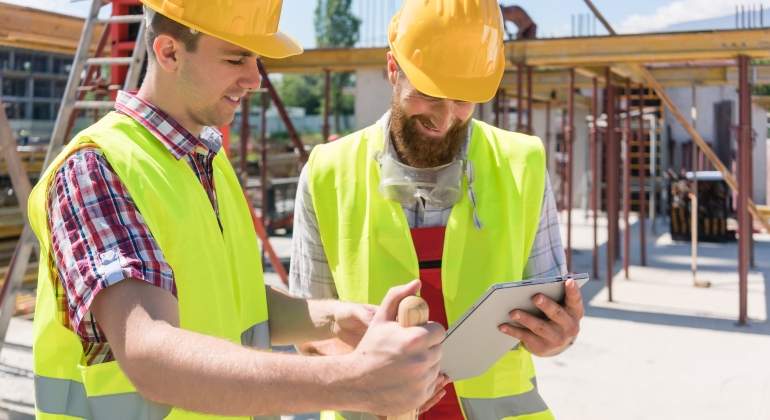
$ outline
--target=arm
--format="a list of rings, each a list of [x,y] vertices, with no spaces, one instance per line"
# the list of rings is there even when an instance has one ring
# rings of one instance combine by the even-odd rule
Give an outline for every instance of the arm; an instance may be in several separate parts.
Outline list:
[[[320,236],[319,228],[308,183],[308,168],[306,164],[300,174],[295,200],[294,223],[292,242],[292,251],[289,278],[289,289],[292,295],[301,297],[317,299],[337,299],[338,297],[333,278]]]
[[[292,295],[306,298],[319,299],[337,299],[338,295],[320,236],[317,218],[314,209],[308,181],[308,166],[304,166],[300,175],[295,201],[294,224],[291,261],[289,277],[289,288]],[[361,334],[359,322],[351,321],[340,323],[350,326],[354,329],[339,340],[335,338],[309,338],[297,346],[299,351],[305,354],[326,355],[348,353],[354,348]]]
[[[543,320],[533,316],[526,312],[517,310],[511,312],[511,319],[521,324],[524,328],[514,327],[506,323],[499,327],[502,332],[520,340],[526,349],[537,356],[546,357],[558,355],[568,348],[579,334],[579,324],[584,312],[581,294],[579,288],[574,280],[568,280],[565,285],[566,292],[565,305],[560,305],[547,297],[539,295],[534,297],[534,304],[544,312],[549,319]],[[539,227],[525,271],[525,278],[532,278],[564,275],[567,271],[565,253],[561,242],[557,209],[549,178],[547,174]]]
[[[270,315],[269,319],[271,335],[271,341],[273,345],[297,345],[309,341],[326,340],[336,338],[349,345],[351,349],[355,347],[363,336],[376,310],[376,306],[347,303],[331,300],[307,300],[291,296],[274,288],[267,288],[267,298]]]
[[[347,355],[327,357],[310,357],[260,352],[211,337],[180,329],[176,301],[170,294],[146,283],[130,279],[102,291],[95,299],[92,310],[105,333],[120,366],[141,394],[151,400],[188,410],[225,415],[257,415],[313,411],[323,409],[363,411],[385,414],[399,413],[418,406],[427,400],[440,379],[438,369],[443,328],[435,324],[420,328],[401,328],[394,321],[398,303],[404,297],[415,293],[419,287],[419,282],[393,289],[389,293],[356,351]]]

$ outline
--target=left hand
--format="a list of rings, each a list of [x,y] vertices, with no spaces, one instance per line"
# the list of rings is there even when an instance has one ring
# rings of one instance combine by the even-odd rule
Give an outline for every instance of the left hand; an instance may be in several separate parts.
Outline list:
[[[517,327],[507,324],[503,324],[499,326],[500,331],[512,337],[519,339],[521,343],[530,353],[542,357],[553,356],[562,352],[573,342],[579,332],[579,324],[584,314],[582,298],[577,282],[573,279],[568,279],[565,284],[565,305],[562,306],[546,296],[539,294],[533,297],[534,304],[546,315],[548,319],[542,319],[521,310],[515,310],[510,313],[511,319],[523,327]]]
[[[352,352],[358,344],[366,331],[373,316],[377,309],[376,305],[360,304],[345,302],[335,302],[332,314],[332,321],[329,326],[333,338],[317,341],[306,342],[298,346],[299,351],[306,355],[325,356],[346,354]]]
[[[331,329],[332,335],[352,348],[356,347],[366,331],[378,307],[374,305],[338,302],[334,310],[334,317]]]

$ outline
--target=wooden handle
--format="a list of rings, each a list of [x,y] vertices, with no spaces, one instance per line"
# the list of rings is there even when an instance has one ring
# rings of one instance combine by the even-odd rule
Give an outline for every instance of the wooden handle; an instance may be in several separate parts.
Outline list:
[[[398,310],[397,319],[399,323],[402,327],[409,327],[422,325],[428,322],[429,316],[428,304],[421,298],[417,296],[408,296],[400,302]],[[418,417],[418,410],[411,410],[410,412],[395,416],[388,416],[386,420],[416,420]]]
[[[425,300],[417,296],[408,296],[400,302],[397,315],[397,320],[402,327],[420,326],[428,322],[429,313],[428,306]]]

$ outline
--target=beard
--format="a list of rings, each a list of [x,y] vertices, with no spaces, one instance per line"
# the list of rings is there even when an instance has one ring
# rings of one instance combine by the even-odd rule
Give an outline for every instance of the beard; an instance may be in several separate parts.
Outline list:
[[[430,126],[429,118],[417,115],[410,117],[406,115],[403,109],[397,102],[394,94],[394,98],[391,108],[390,130],[395,150],[401,161],[410,166],[417,168],[429,168],[441,166],[452,162],[457,156],[466,138],[467,129],[470,120],[463,122],[459,121],[455,122],[444,137],[438,139],[427,137],[420,133],[417,124],[424,123],[424,125]]]

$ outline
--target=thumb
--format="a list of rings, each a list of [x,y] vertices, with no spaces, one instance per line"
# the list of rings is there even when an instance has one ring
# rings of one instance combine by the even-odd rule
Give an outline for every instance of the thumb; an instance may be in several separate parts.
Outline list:
[[[406,284],[391,288],[387,293],[373,317],[372,320],[372,324],[391,321],[395,321],[398,311],[398,306],[401,301],[408,296],[415,295],[420,289],[422,283],[418,280],[414,280]]]

